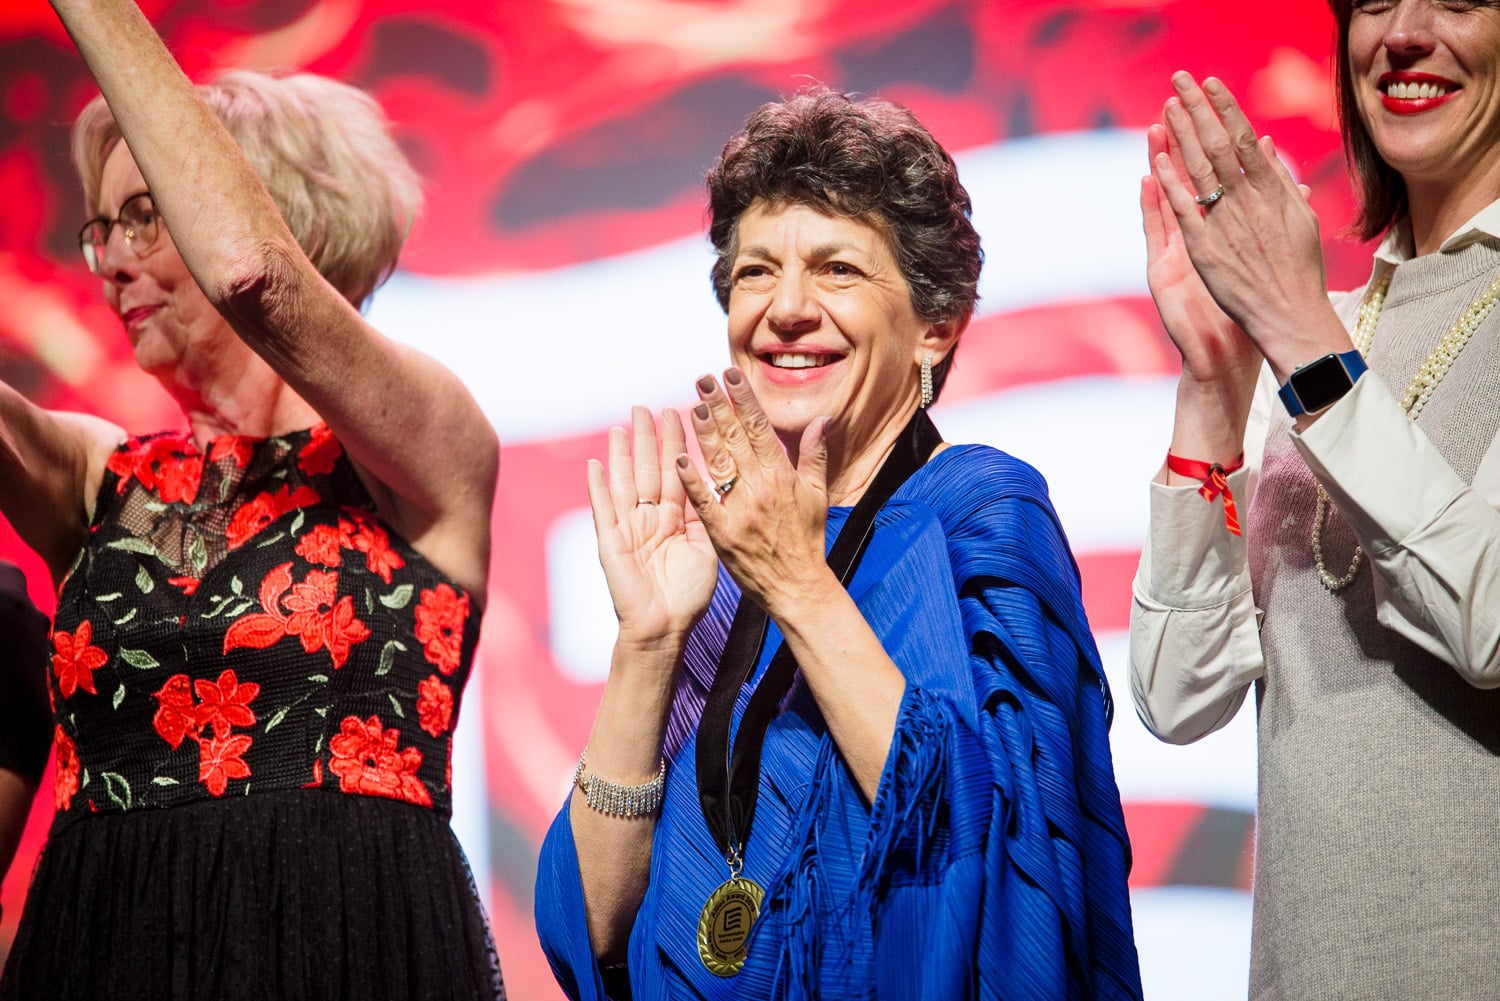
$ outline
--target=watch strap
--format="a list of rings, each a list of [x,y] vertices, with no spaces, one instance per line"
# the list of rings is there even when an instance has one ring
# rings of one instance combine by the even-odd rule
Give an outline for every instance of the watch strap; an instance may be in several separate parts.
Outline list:
[[[1285,408],[1292,417],[1318,412],[1331,405],[1348,392],[1368,367],[1360,351],[1353,349],[1340,353],[1331,353],[1299,367],[1278,390],[1278,394]],[[1296,388],[1299,372],[1326,365],[1339,365],[1347,378],[1347,385],[1330,398],[1316,401],[1304,401],[1299,395]]]

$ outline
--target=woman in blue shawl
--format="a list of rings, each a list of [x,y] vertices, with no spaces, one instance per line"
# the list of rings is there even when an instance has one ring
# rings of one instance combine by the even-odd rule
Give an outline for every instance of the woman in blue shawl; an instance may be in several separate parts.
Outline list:
[[[1128,847],[1107,741],[1111,702],[1080,601],[1078,573],[1038,473],[987,446],[947,446],[926,418],[975,303],[982,253],[953,161],[906,109],[820,90],[760,108],[728,144],[709,178],[714,287],[727,313],[732,369],[700,380],[691,420],[707,473],[690,462],[676,413],[664,412],[659,443],[651,414],[637,407],[631,428],[611,431],[608,464],[590,463],[589,486],[601,557],[620,623],[608,681],[571,795],[544,842],[537,886],[537,926],[559,981],[572,998],[1138,998],[1141,993],[1127,898]]]

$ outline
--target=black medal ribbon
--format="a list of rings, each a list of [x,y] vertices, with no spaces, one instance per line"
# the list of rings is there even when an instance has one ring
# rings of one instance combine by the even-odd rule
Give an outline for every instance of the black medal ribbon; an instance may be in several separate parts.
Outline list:
[[[729,742],[732,714],[739,691],[752,674],[768,634],[769,616],[753,599],[741,595],[698,727],[696,766],[700,805],[709,830],[727,860],[739,859],[749,838],[757,800],[761,757],[765,734],[795,678],[798,664],[785,642],[778,648],[745,710],[731,756]],[[924,409],[919,409],[905,428],[868,489],[847,518],[827,556],[827,563],[846,589],[871,541],[876,514],[910,475],[920,468],[943,440]]]

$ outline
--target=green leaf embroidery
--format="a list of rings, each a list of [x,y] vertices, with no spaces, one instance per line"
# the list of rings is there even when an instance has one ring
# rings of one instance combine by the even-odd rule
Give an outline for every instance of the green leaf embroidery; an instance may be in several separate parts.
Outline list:
[[[101,772],[100,777],[105,781],[107,795],[120,807],[127,810],[131,808],[131,790],[128,782],[123,775],[113,772]]]
[[[404,608],[410,603],[414,589],[413,585],[409,583],[404,583],[395,588],[390,594],[381,596],[379,600],[381,604],[390,609],[397,610]]]
[[[290,534],[294,536],[300,531],[305,519],[305,512],[299,510],[295,516],[289,528]]]
[[[264,548],[276,544],[285,537],[286,533],[282,532],[276,534],[261,541],[257,544],[257,548]]]
[[[315,744],[314,753],[316,755],[321,753],[323,741],[323,735],[320,734]]]
[[[216,617],[222,613],[232,603],[236,600],[235,596],[230,595],[226,596],[218,597],[214,599],[217,603],[215,607],[209,612],[204,614],[203,618],[211,618]]]
[[[233,478],[229,477],[225,477],[220,481],[219,490],[219,503],[223,503],[227,498],[233,485]]]
[[[112,621],[115,626],[120,626],[132,620],[138,612],[138,608],[131,607],[123,616]]]
[[[136,576],[135,583],[138,589],[144,594],[149,594],[154,588],[154,582],[144,566],[138,566],[138,572]]]
[[[203,571],[207,564],[208,558],[206,546],[201,536],[195,536],[188,553],[191,565],[194,571],[194,576],[201,576]]]
[[[99,595],[96,600],[105,602],[117,600],[122,596],[122,592],[115,592],[105,595]]]
[[[107,543],[106,548],[116,549],[154,557],[162,561],[161,555],[154,546],[144,541],[129,537]]]
[[[159,662],[147,651],[135,649],[122,648],[119,652],[119,657],[132,667],[143,670],[150,670],[160,666]]]
[[[400,704],[394,695],[395,694],[388,693],[388,697],[392,705],[394,710],[398,716],[404,718],[404,712]]]
[[[163,502],[155,500],[145,502],[145,506],[148,511],[155,513],[160,513],[166,511],[170,506]]]
[[[383,646],[375,674],[377,676],[383,676],[389,673],[394,665],[395,653],[398,649],[405,652],[406,648],[399,640],[390,640]]]
[[[274,715],[267,723],[263,732],[268,732],[283,720],[289,711],[290,707],[284,707],[274,714]]]
[[[316,707],[313,711],[321,717],[326,718],[328,707]]]
[[[112,698],[112,708],[117,710],[125,698],[126,690],[124,685],[120,685],[116,690]]]
[[[237,575],[231,578],[230,584],[231,590],[236,596],[243,596],[243,584]]]
[[[179,784],[177,779],[166,776],[157,776],[152,778],[152,784],[159,786],[174,786]]]
[[[312,675],[306,679],[310,682],[322,684],[322,683],[326,683],[330,680],[327,675],[319,674]]]
[[[234,618],[238,617],[255,604],[254,600],[248,599],[244,599],[233,609],[229,613],[230,617]]]

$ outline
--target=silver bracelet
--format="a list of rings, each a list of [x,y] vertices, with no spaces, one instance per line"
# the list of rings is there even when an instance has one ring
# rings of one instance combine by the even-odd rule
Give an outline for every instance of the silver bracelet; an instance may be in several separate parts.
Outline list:
[[[665,779],[665,759],[661,759],[658,774],[646,783],[630,786],[617,784],[593,774],[585,775],[586,749],[581,755],[573,777],[573,784],[584,793],[587,806],[605,815],[632,818],[653,814],[658,810],[663,800]]]

